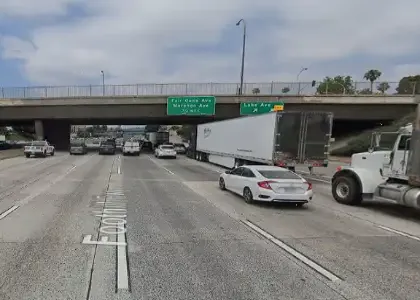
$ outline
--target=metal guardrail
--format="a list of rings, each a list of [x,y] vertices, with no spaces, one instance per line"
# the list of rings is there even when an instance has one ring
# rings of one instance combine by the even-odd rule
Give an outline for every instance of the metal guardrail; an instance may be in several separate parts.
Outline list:
[[[0,93],[0,98],[7,99],[26,99],[49,98],[101,97],[102,96],[158,96],[191,95],[237,95],[240,87],[239,83],[179,83],[177,84],[143,84],[121,85],[100,85],[78,86],[51,86],[29,87],[9,87],[1,88]],[[250,95],[256,94],[261,95],[305,95],[307,96],[316,95],[317,87],[312,87],[312,82],[296,82],[292,83],[274,82],[269,83],[245,83],[243,89],[243,95]],[[388,82],[390,87],[384,94],[374,90],[373,94],[384,95],[391,95],[396,94],[395,90],[399,82]],[[356,91],[362,91],[370,88],[370,82],[355,82],[354,87]],[[325,96],[335,96],[339,94],[322,95]]]

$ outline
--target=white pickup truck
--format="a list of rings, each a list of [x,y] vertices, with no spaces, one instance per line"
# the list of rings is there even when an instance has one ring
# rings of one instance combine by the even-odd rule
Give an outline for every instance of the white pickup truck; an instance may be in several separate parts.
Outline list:
[[[33,141],[29,146],[25,146],[24,151],[24,155],[28,158],[32,156],[39,157],[45,157],[49,155],[53,156],[55,152],[55,148],[46,141]]]
[[[131,140],[129,140],[124,143],[122,151],[124,156],[127,155],[140,155],[141,146],[139,141]]]

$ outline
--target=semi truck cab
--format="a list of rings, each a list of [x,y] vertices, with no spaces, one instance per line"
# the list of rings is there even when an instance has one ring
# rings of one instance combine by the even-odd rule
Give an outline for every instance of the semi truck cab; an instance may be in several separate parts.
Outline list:
[[[352,205],[360,204],[363,199],[373,199],[391,202],[410,207],[420,208],[420,188],[413,186],[409,183],[409,177],[407,171],[411,164],[410,155],[414,153],[410,147],[413,130],[413,124],[408,124],[393,133],[374,133],[372,139],[373,143],[367,152],[353,154],[350,166],[340,167],[337,170],[332,179],[332,194],[336,201],[340,203]],[[381,138],[386,135],[390,136],[394,135],[394,142],[391,148],[385,151],[381,143]]]

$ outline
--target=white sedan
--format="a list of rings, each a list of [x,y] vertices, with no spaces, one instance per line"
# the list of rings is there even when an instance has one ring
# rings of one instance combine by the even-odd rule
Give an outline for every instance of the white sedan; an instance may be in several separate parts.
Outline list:
[[[176,159],[177,153],[173,145],[160,145],[155,151],[155,157],[160,158],[167,157]]]
[[[313,195],[312,184],[308,182],[303,178],[297,174],[284,168],[272,166],[258,165],[251,165],[249,166],[242,166],[221,174],[219,178],[219,187],[223,190],[229,190],[237,194],[242,195],[247,203],[251,203],[254,201],[279,202],[295,203],[298,206],[302,206],[312,200]]]

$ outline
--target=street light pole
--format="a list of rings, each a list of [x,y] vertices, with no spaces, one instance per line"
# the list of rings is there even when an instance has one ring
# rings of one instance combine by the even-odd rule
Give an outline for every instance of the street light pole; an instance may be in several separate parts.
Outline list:
[[[102,78],[102,82],[103,96],[105,96],[105,75],[103,70],[101,70]]]
[[[299,77],[301,74],[303,72],[309,69],[307,67],[303,67],[297,75],[296,80],[296,81],[298,84],[298,93],[296,94],[300,95],[301,90],[299,81]]]
[[[243,24],[243,36],[242,55],[241,69],[240,84],[239,95],[241,95],[243,94],[243,90],[244,72],[245,55],[246,43],[246,23],[244,19],[240,19],[236,24],[236,26],[239,26],[242,22]]]
[[[304,68],[303,67],[297,75],[296,81],[298,82],[299,81],[299,77],[301,74],[303,72],[309,69],[305,67]]]

